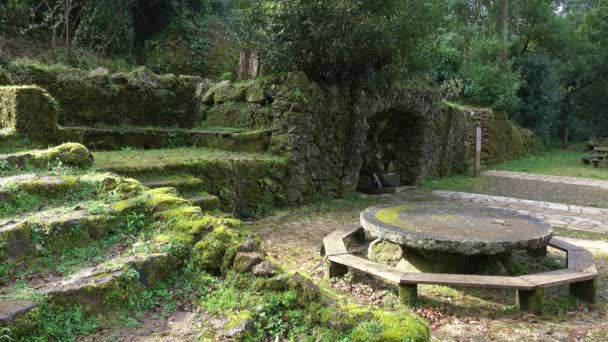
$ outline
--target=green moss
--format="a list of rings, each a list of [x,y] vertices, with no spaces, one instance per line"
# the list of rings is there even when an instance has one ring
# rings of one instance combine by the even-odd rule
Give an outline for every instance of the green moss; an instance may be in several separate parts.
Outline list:
[[[427,325],[420,319],[408,314],[390,312],[386,312],[381,310],[375,310],[370,320],[360,324],[350,333],[353,341],[403,342],[403,341],[420,342],[428,341],[430,338],[430,333]]]
[[[167,126],[192,127],[195,119],[195,95],[197,84],[192,79],[180,77],[176,78],[171,75],[160,76],[143,67],[127,73],[116,73],[109,76],[105,82],[101,82],[96,78],[91,78],[88,71],[60,66],[45,66],[29,62],[12,63],[7,67],[16,83],[23,84],[36,84],[46,89],[58,102],[62,108],[58,122],[63,126],[94,126],[100,123],[113,124],[120,122],[137,125],[163,125]]]
[[[3,155],[0,160],[4,161],[10,166],[42,168],[53,166],[60,167],[65,164],[74,167],[86,167],[91,165],[93,161],[93,157],[83,145],[72,143],[68,143],[56,147],[45,150],[36,150],[15,154]]]
[[[230,268],[239,245],[243,238],[238,233],[226,226],[220,226],[216,228],[202,240],[195,245],[194,249],[196,254],[194,259],[196,264],[202,269],[212,272],[221,272]]]
[[[57,142],[57,138],[56,134],[58,127],[57,122],[58,106],[54,99],[43,89],[37,86],[0,86],[0,128],[11,128],[22,134],[26,135],[30,139],[35,142],[44,144]]]
[[[409,224],[402,222],[399,218],[399,214],[404,211],[411,210],[418,208],[420,206],[414,205],[398,205],[378,210],[374,216],[381,222],[391,225],[401,227],[399,228],[410,230],[415,229],[415,227]]]

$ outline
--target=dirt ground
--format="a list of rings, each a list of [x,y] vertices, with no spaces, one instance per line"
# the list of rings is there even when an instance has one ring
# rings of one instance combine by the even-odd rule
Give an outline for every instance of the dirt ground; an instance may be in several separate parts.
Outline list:
[[[608,301],[608,242],[571,240],[593,250],[600,277],[599,282],[598,303],[592,306],[577,302],[568,296],[568,287],[558,287],[547,291],[546,306],[548,311],[543,317],[519,312],[514,306],[515,292],[506,290],[460,289],[437,286],[420,286],[421,305],[413,310],[398,306],[396,289],[370,277],[360,274],[349,274],[344,278],[328,283],[334,290],[352,301],[383,306],[388,310],[408,310],[416,312],[429,321],[434,341],[608,341],[608,321],[606,317]],[[358,203],[349,207],[341,206],[334,211],[330,209],[312,210],[308,208],[296,210],[282,216],[274,216],[256,223],[251,228],[263,237],[264,250],[268,258],[287,270],[300,272],[310,276],[320,282],[327,282],[323,277],[323,260],[319,253],[323,237],[341,225],[357,222],[362,207],[371,203]],[[428,194],[420,189],[388,197],[368,199],[380,203],[427,199]],[[560,263],[565,264],[563,253],[550,249],[550,256]]]

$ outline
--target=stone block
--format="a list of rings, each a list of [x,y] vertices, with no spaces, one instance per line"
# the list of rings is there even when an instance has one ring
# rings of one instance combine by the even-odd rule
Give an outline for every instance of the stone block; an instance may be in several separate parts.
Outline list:
[[[400,175],[396,173],[386,173],[382,175],[382,182],[384,186],[394,187],[398,187],[401,186],[401,182]]]
[[[377,239],[371,243],[368,249],[368,259],[376,262],[385,263],[396,263],[400,261],[403,257],[403,251],[400,245],[393,243]]]
[[[0,128],[9,128],[27,136],[33,141],[37,143],[53,143],[57,141],[58,121],[58,107],[54,99],[43,89],[37,86],[8,86],[4,87],[0,87]]]

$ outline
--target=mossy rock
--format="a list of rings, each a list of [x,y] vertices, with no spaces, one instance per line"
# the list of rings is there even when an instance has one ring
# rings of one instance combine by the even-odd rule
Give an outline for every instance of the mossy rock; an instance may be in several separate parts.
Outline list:
[[[85,146],[75,143],[66,143],[35,154],[37,159],[41,159],[44,161],[51,161],[58,160],[62,162],[63,164],[80,167],[89,166],[93,164],[93,156]]]
[[[400,245],[393,243],[385,241],[379,240],[374,240],[370,245],[368,251],[368,258],[373,261],[383,263],[395,263],[400,261],[403,257],[403,251]]]

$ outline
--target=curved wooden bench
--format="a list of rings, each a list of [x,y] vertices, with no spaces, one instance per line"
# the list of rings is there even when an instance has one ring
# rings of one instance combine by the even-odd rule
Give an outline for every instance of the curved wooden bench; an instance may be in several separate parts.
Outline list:
[[[325,269],[325,274],[327,278],[342,276],[348,272],[349,267],[372,275],[398,285],[401,302],[407,305],[413,305],[417,299],[417,284],[485,288],[508,289],[516,289],[516,305],[523,310],[542,315],[544,299],[544,288],[569,284],[571,294],[586,302],[594,303],[596,299],[597,273],[592,254],[583,248],[571,244],[561,239],[554,237],[548,245],[567,253],[567,269],[515,277],[454,274],[420,273],[407,273],[390,266],[378,263],[350,254],[343,240],[356,234],[360,234],[364,231],[358,224],[344,227],[333,232],[324,238],[322,252],[327,258]]]

